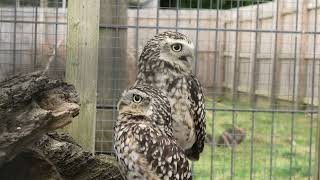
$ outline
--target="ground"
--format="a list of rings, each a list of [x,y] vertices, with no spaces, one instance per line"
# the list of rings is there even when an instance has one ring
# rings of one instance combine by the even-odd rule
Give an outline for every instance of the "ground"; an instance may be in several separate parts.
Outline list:
[[[312,174],[314,165],[316,125],[316,117],[313,121],[312,135],[311,132],[311,121],[310,114],[300,113],[295,113],[293,117],[291,113],[274,113],[274,142],[272,147],[271,145],[272,113],[268,112],[255,112],[255,122],[253,144],[251,144],[252,116],[252,112],[235,112],[235,124],[246,130],[246,137],[245,141],[234,149],[233,157],[234,169],[234,180],[250,180],[250,169],[251,145],[253,145],[253,165],[252,170],[254,179],[261,180],[269,179],[270,173],[270,167],[271,147],[273,148],[272,159],[272,169],[273,179],[277,180],[288,179],[290,178],[300,180],[309,179]],[[206,144],[205,148],[200,160],[193,164],[194,172],[193,178],[197,180],[199,179],[208,180],[211,178],[218,180],[230,180],[232,157],[232,148],[217,147]],[[207,134],[214,134],[215,141],[226,128],[231,127],[233,113],[228,111],[221,111],[215,112],[213,125],[213,116],[212,111],[207,111]],[[224,100],[216,104],[216,107],[230,109],[232,105],[230,100]],[[236,104],[236,108],[245,109],[249,108],[248,103],[244,102]],[[292,122],[294,122],[293,127],[294,140],[292,142],[293,146],[291,154],[291,136]],[[259,108],[268,108],[268,102],[262,102]],[[312,137],[312,156],[310,162],[310,137]],[[212,100],[207,99],[207,107],[212,107]],[[284,108],[289,109],[291,105],[284,105]]]

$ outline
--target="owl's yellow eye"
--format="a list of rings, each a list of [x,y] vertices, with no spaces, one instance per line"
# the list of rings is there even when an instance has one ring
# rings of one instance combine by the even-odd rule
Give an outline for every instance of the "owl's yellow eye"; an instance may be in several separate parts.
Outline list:
[[[182,49],[182,44],[178,43],[174,43],[176,44],[171,45],[171,49],[176,52],[180,52]]]
[[[133,97],[133,102],[136,103],[140,103],[142,100],[143,99],[140,95],[134,94]]]

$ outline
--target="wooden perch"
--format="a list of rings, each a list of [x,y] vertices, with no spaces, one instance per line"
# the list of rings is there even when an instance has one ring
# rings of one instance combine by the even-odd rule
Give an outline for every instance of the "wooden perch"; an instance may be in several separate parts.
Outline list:
[[[5,164],[0,170],[0,179],[29,180],[45,180],[49,179],[66,180],[122,180],[115,158],[113,156],[103,155],[99,155],[93,156],[90,152],[84,151],[82,149],[70,136],[63,134],[59,134],[56,132],[51,132],[46,134],[38,141],[24,149],[23,152],[18,155],[11,161]]]
[[[73,86],[57,80],[51,80],[40,72],[29,74],[22,76],[16,76],[0,83],[0,155],[0,165],[14,158],[27,145],[42,137],[42,135],[49,131],[62,127],[71,122],[70,119],[78,114],[79,110],[79,98]]]
[[[21,76],[15,76],[0,83],[0,179],[18,179],[29,180],[64,179],[121,179],[121,177],[116,164],[112,157],[106,156],[94,156],[90,153],[86,152],[69,137],[66,135],[60,135],[54,132],[47,133],[51,131],[64,126],[71,122],[72,118],[79,114],[79,97],[73,86],[59,80],[53,80],[49,78],[41,72],[37,72]]]
[[[34,151],[39,152],[45,156],[50,162],[54,164],[58,171],[64,179],[83,180],[92,180],[90,179],[99,180],[120,180],[122,179],[119,171],[114,157],[105,155],[98,155],[94,156],[89,152],[83,151],[81,147],[74,142],[69,136],[63,134],[61,135],[55,132],[53,132],[44,137],[34,145],[30,148]]]

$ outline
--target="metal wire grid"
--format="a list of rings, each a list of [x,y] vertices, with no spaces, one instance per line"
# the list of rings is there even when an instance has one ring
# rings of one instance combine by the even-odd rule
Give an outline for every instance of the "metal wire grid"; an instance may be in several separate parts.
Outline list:
[[[5,3],[0,1],[0,71],[0,80],[15,74],[31,72],[38,70],[43,70],[47,67],[49,59],[53,62],[49,65],[49,74],[52,76],[62,78],[64,77],[65,51],[66,35],[66,2],[58,0],[41,0],[18,0]]]
[[[207,99],[207,110],[208,132],[215,141],[223,129],[224,122],[246,128],[247,137],[246,142],[235,147],[223,148],[216,146],[216,142],[209,141],[200,161],[193,164],[194,179],[312,179],[312,172],[314,164],[315,139],[316,111],[314,107],[317,103],[317,82],[315,78],[319,77],[318,48],[317,36],[318,8],[309,10],[310,21],[307,30],[302,30],[297,22],[302,21],[298,15],[302,5],[297,1],[282,1],[297,11],[292,24],[283,23],[283,28],[279,30],[279,22],[280,1],[276,1],[266,10],[258,0],[254,9],[239,7],[241,0],[237,0],[235,15],[227,14],[220,8],[213,10],[204,10],[200,8],[200,0],[196,9],[179,9],[179,0],[175,9],[158,8],[161,0],[157,0],[145,7],[135,6],[123,6],[120,0],[110,4],[115,10],[111,22],[101,23],[98,91],[96,147],[97,152],[107,153],[112,151],[112,125],[116,117],[116,102],[123,88],[134,81],[135,69],[135,63],[146,41],[156,33],[168,30],[183,32],[191,36],[196,44],[196,56],[197,60],[194,66],[194,71],[202,81],[208,78],[209,83],[205,82]],[[0,14],[0,57],[1,78],[20,72],[27,72],[45,68],[50,57],[54,58],[57,66],[50,65],[50,69],[54,72],[63,72],[65,56],[66,17],[66,2],[55,0],[55,7],[48,7],[35,0],[19,0],[12,6],[1,7]],[[307,45],[312,48],[306,49],[307,61],[305,79],[302,83],[306,87],[307,101],[303,108],[298,108],[297,89],[299,67],[299,38],[301,34],[308,35]],[[287,60],[285,68],[280,68],[276,62],[272,64],[270,58],[281,59],[280,54],[287,54],[294,55]],[[273,18],[275,27],[271,27],[260,18],[269,13],[274,15],[278,18]],[[253,13],[249,15],[254,22],[249,28],[241,22],[241,18],[249,11]],[[294,53],[276,51],[279,49],[278,39],[281,39],[282,45],[288,46]],[[271,90],[263,97],[254,93],[261,90],[261,86]],[[243,57],[241,53],[252,52],[252,58],[260,61],[251,61]],[[225,23],[220,20],[225,18],[236,19],[236,24]],[[112,30],[112,36],[106,36],[102,30]],[[242,91],[239,87],[253,82],[254,86],[246,87]],[[211,22],[208,27],[203,24],[205,17]],[[289,171],[284,176],[280,170],[285,163],[286,168],[282,171]],[[318,0],[308,2],[318,7]],[[24,1],[29,7],[20,6]],[[298,156],[302,156],[303,161],[298,161]],[[268,49],[261,44],[269,44]],[[218,69],[226,69],[222,74]],[[307,141],[302,140],[301,136],[305,136]],[[278,101],[282,97],[287,101]],[[296,175],[296,171],[305,175]],[[283,155],[287,158],[283,163]],[[302,128],[304,133],[298,133]],[[297,162],[303,164],[297,167]],[[128,72],[128,79],[124,76]],[[206,58],[205,64],[201,61]],[[284,140],[289,142],[283,145]],[[300,150],[303,145],[306,149]],[[274,39],[270,39],[270,33]],[[128,60],[124,64],[123,59]]]
[[[235,147],[223,148],[216,146],[216,142],[208,142],[205,150],[200,161],[192,164],[194,179],[312,179],[314,163],[316,111],[317,83],[315,78],[319,76],[318,67],[318,54],[317,24],[318,8],[311,9],[311,5],[318,7],[318,1],[309,1],[308,17],[311,19],[306,30],[299,27],[302,20],[299,14],[302,5],[301,1],[276,1],[267,5],[263,4],[257,0],[257,5],[248,7],[238,7],[242,0],[237,0],[237,6],[232,10],[236,13],[227,13],[221,8],[210,10],[204,10],[200,8],[201,0],[196,9],[179,9],[180,0],[176,2],[177,7],[169,8],[159,8],[160,0],[156,0],[143,7],[138,4],[134,6],[128,6],[127,13],[121,13],[122,1],[111,4],[118,13],[113,15],[114,22],[100,24],[101,29],[114,30],[114,37],[102,37],[105,41],[112,39],[112,49],[118,53],[108,55],[105,59],[113,68],[113,76],[107,76],[107,71],[98,85],[113,92],[112,98],[100,96],[106,106],[99,105],[98,111],[103,111],[97,121],[106,124],[97,127],[97,152],[111,152],[112,142],[112,123],[116,117],[115,100],[121,93],[124,86],[117,84],[128,80],[119,73],[127,69],[129,85],[134,82],[136,70],[136,61],[146,41],[155,34],[167,30],[177,31],[187,34],[194,40],[196,47],[196,62],[194,66],[194,71],[206,87],[208,132],[215,141],[223,131],[224,123],[246,128],[246,142]],[[299,38],[302,34],[308,37],[306,43],[310,48],[305,50],[307,64],[303,82],[299,82],[299,63],[301,47]],[[306,102],[301,105],[298,99],[297,84],[307,87]],[[280,15],[281,3],[286,4],[286,7],[296,12],[293,16]],[[123,66],[117,62],[119,58],[126,59],[127,65]],[[242,22],[242,17],[249,16],[249,23]],[[226,23],[218,19],[228,19],[237,23]],[[119,36],[120,31],[127,31],[127,37]],[[112,81],[113,85],[108,87],[104,85],[108,81]],[[298,156],[302,156],[305,161],[300,161]],[[242,54],[250,54],[249,59]],[[206,18],[210,25],[204,23]],[[301,136],[307,137],[301,141]],[[219,69],[226,69],[223,73]],[[305,129],[302,134],[300,128]],[[297,163],[304,164],[297,167]],[[306,149],[300,150],[303,145]]]

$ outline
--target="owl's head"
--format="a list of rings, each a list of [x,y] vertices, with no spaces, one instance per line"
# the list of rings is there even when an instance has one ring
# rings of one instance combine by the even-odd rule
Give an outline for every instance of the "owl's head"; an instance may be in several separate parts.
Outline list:
[[[190,39],[185,35],[178,32],[166,31],[155,36],[149,40],[144,48],[140,58],[140,62],[147,63],[154,63],[157,61],[161,61],[165,62],[165,65],[177,70],[183,73],[190,73],[192,69],[192,65],[195,59],[194,54],[194,45]]]
[[[159,90],[148,85],[138,84],[124,91],[118,103],[117,107],[120,115],[139,116],[146,116],[157,124],[162,125],[169,126],[171,122],[171,109],[169,101],[163,92]]]

